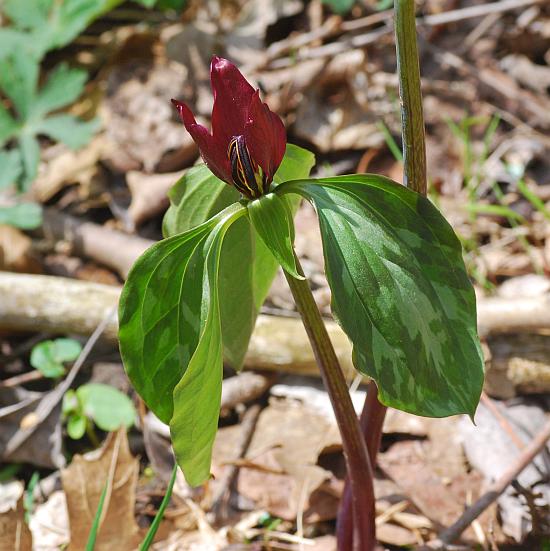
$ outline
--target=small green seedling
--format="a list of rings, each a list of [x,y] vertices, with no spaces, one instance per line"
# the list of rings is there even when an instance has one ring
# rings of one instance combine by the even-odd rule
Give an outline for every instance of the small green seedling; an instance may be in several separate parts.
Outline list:
[[[65,370],[64,363],[74,361],[80,355],[82,348],[80,343],[74,339],[66,338],[60,338],[55,340],[50,340],[44,341],[34,346],[31,352],[30,362],[33,367],[41,372],[46,378],[59,378],[65,374]]]
[[[135,423],[136,411],[130,398],[118,390],[108,385],[97,383],[90,383],[80,386],[77,390],[68,390],[63,399],[63,415],[67,421],[67,431],[70,437],[77,440],[83,437],[86,432],[93,442],[97,439],[93,431],[93,423],[102,430],[107,432],[116,430],[122,426],[129,428]]]

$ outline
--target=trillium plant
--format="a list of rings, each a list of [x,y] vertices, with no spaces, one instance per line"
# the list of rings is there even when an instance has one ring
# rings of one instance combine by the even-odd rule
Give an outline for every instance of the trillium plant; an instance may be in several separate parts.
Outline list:
[[[170,191],[171,205],[162,224],[165,238],[140,256],[127,279],[120,301],[120,347],[127,373],[145,403],[170,429],[175,457],[189,484],[197,486],[209,479],[213,444],[218,426],[224,362],[237,370],[242,366],[256,318],[278,268],[282,267],[307,331],[340,428],[348,470],[348,514],[339,518],[340,549],[372,549],[374,545],[374,501],[371,464],[374,458],[353,409],[343,374],[293,247],[295,229],[293,219],[301,200],[309,201],[317,212],[323,245],[326,275],[332,294],[332,312],[353,345],[353,362],[358,371],[374,380],[368,391],[380,414],[386,405],[421,416],[440,417],[464,413],[473,416],[480,396],[483,378],[482,355],[476,330],[475,296],[463,262],[459,239],[435,206],[423,195],[385,177],[373,174],[353,174],[328,178],[311,178],[314,154],[287,142],[284,125],[230,61],[214,56],[211,66],[211,81],[214,98],[210,130],[197,123],[187,104],[172,100],[186,128],[198,146],[204,163],[189,169]]]

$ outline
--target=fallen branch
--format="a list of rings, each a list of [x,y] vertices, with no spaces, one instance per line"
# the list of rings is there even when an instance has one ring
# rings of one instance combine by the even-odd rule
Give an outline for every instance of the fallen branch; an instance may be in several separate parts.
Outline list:
[[[27,332],[43,331],[54,334],[71,334],[90,335],[111,308],[117,304],[120,292],[118,287],[58,277],[0,272],[0,329]],[[550,373],[550,353],[544,335],[528,335],[497,337],[501,333],[518,332],[531,333],[550,328],[550,296],[544,295],[538,298],[507,299],[498,297],[479,299],[478,304],[478,324],[484,336],[489,336],[493,366],[487,371],[490,378],[495,369],[501,377],[513,377],[512,384],[525,390],[541,392],[550,389],[550,377],[543,377],[541,373]],[[318,376],[318,370],[304,330],[298,319],[271,315],[260,315],[258,319],[245,362],[245,367],[266,370],[291,370],[295,373]],[[334,321],[326,320],[327,328],[346,375],[352,378],[354,373],[351,358],[351,349],[348,338]],[[113,318],[106,327],[103,338],[113,343],[117,342],[117,321]],[[521,369],[511,369],[513,364],[522,363]],[[530,368],[531,364],[537,367],[536,373]],[[526,339],[533,339],[532,344],[526,343]],[[507,384],[514,390],[509,379]]]
[[[430,545],[430,548],[441,549],[447,549],[449,545],[459,537],[465,529],[487,509],[506,489],[512,482],[531,462],[540,452],[550,438],[550,420],[541,431],[523,450],[517,458],[515,462],[498,480],[494,482],[484,494],[472,505],[466,509],[460,518],[450,527],[443,531],[440,535],[438,540]]]

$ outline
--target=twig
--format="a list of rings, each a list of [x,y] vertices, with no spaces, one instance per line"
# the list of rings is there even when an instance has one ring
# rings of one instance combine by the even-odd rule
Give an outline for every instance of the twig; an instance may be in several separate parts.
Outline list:
[[[440,534],[438,541],[431,544],[436,548],[446,548],[447,545],[458,539],[464,530],[490,506],[506,489],[517,476],[527,467],[543,448],[550,437],[550,420],[534,439],[525,447],[516,460],[500,478],[492,484],[486,492],[472,505],[466,509],[462,515],[455,523]]]
[[[213,524],[219,524],[227,513],[227,503],[226,496],[231,491],[235,484],[239,473],[239,464],[234,462],[225,467],[224,474],[217,491],[213,498],[211,510],[211,514],[213,518]],[[250,407],[244,414],[240,427],[241,429],[239,439],[236,444],[236,452],[235,459],[240,459],[244,457],[252,439],[254,432],[261,410],[260,405],[256,404]]]
[[[0,388],[5,388],[14,387],[31,381],[38,380],[44,378],[43,373],[37,370],[34,370],[18,375],[11,377],[0,382]]]
[[[484,392],[481,393],[481,401],[493,415],[503,429],[508,435],[519,450],[523,450],[525,448],[525,444],[521,438],[520,438],[507,418],[502,413],[493,400]]]

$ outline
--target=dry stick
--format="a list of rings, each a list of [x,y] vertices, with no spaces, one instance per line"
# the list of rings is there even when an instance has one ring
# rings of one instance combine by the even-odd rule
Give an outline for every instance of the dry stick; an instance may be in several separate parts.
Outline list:
[[[345,459],[351,488],[353,520],[353,545],[344,551],[372,551],[376,545],[375,530],[375,502],[373,482],[373,472],[364,438],[351,400],[346,381],[322,318],[314,299],[307,280],[299,280],[284,272],[300,315],[301,316],[318,364],[324,384],[328,392],[341,435]],[[296,262],[299,273],[304,275],[297,257]]]
[[[218,489],[213,499],[213,503],[211,509],[214,524],[220,523],[226,515],[226,496],[235,484],[239,471],[239,467],[238,460],[243,458],[247,451],[253,436],[254,432],[261,410],[259,405],[255,404],[248,409],[243,416],[239,438],[236,444],[236,452],[235,459],[236,461],[226,467]]]
[[[543,448],[550,437],[550,420],[534,439],[525,447],[516,460],[502,476],[490,486],[488,490],[472,505],[466,509],[462,515],[455,523],[440,534],[438,543],[441,543],[444,547],[458,538],[466,528],[486,510],[506,489],[517,476],[527,467]]]
[[[525,448],[525,444],[519,436],[510,422],[503,414],[492,399],[483,391],[481,395],[481,401],[499,423],[502,428],[508,435],[518,449],[522,450]]]

